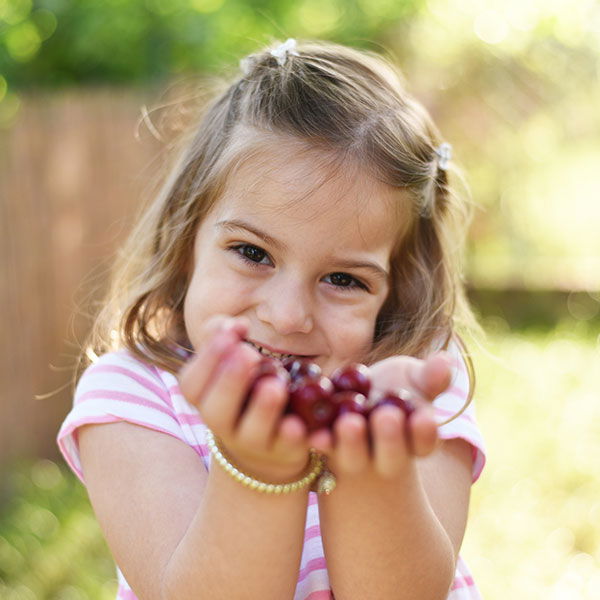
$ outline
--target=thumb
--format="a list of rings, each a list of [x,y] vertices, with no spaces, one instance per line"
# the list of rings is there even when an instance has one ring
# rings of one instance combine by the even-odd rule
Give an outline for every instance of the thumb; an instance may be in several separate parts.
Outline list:
[[[452,358],[445,352],[439,352],[428,357],[420,367],[418,371],[414,376],[414,385],[420,390],[424,397],[431,401],[448,388],[451,382],[452,376]]]

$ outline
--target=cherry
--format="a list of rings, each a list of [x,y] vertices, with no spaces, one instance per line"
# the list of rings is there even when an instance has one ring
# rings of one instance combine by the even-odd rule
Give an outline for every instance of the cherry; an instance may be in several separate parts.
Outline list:
[[[367,417],[368,411],[367,398],[362,394],[358,392],[350,390],[348,390],[333,392],[332,401],[337,408],[337,415],[338,417],[349,412],[361,414]]]
[[[391,405],[396,406],[402,410],[405,416],[404,430],[409,439],[408,443],[410,448],[412,445],[412,437],[410,433],[410,421],[412,414],[416,411],[416,407],[410,400],[403,398],[392,392],[388,391],[375,403],[371,410],[372,411],[383,405]]]
[[[290,387],[289,404],[291,411],[301,417],[310,432],[318,430],[317,429],[329,427],[337,417],[337,407],[332,401],[332,396],[334,389],[330,380],[326,377],[315,377],[297,377]]]
[[[257,366],[257,369],[253,380],[244,400],[242,407],[242,411],[246,408],[253,393],[255,392],[258,382],[265,377],[276,377],[282,380],[289,387],[290,377],[287,371],[278,360],[268,357],[263,357]]]
[[[291,379],[293,381],[300,377],[318,378],[321,374],[321,368],[315,363],[307,359],[302,359],[291,357],[284,360],[282,364],[289,374]]]
[[[262,358],[257,367],[257,372],[255,376],[255,381],[266,376],[275,376],[280,378],[287,383],[291,379],[287,371],[278,360],[268,357]]]
[[[374,410],[380,406],[385,405],[391,405],[396,406],[402,410],[405,416],[407,421],[415,411],[416,409],[415,405],[409,400],[405,399],[390,391],[387,391],[375,404],[371,410]]]
[[[368,419],[372,411],[383,405],[392,405],[401,409],[405,416],[407,424],[417,407],[409,400],[389,390],[375,401],[368,399],[371,385],[369,368],[365,364],[355,363],[337,369],[330,378],[322,376],[320,367],[315,363],[307,359],[291,357],[282,361],[269,357],[263,357],[257,368],[255,376],[242,407],[246,407],[259,381],[265,377],[278,377],[287,384],[289,394],[285,412],[298,415],[304,422],[309,432],[324,428],[330,428],[338,417],[347,413],[358,413]]]
[[[332,374],[331,379],[334,386],[337,391],[356,391],[368,397],[371,385],[369,369],[366,365],[358,363],[354,363],[338,369]]]

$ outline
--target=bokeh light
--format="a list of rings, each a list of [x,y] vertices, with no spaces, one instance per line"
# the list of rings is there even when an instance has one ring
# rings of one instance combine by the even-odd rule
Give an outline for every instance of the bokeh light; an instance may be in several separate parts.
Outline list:
[[[570,331],[565,327],[549,334],[489,334],[487,348],[476,356],[479,386],[478,418],[487,436],[489,461],[481,480],[475,484],[464,551],[478,576],[484,598],[525,597],[577,598],[591,600],[599,597],[600,563],[600,520],[596,517],[599,510],[600,482],[595,474],[600,453],[600,405],[597,401],[596,367],[598,363],[598,348],[595,336],[588,334],[584,339]],[[491,582],[503,582],[499,592]]]

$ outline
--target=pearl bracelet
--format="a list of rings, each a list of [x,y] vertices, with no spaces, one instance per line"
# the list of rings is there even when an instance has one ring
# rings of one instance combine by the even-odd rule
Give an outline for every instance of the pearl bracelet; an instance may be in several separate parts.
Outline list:
[[[308,466],[309,472],[302,478],[294,482],[282,484],[267,483],[258,480],[242,472],[228,460],[219,445],[214,435],[210,429],[206,427],[206,438],[208,447],[217,463],[232,477],[246,487],[261,492],[272,494],[284,494],[293,492],[304,488],[311,485],[322,473],[324,468],[325,459],[313,449],[309,451],[309,462]],[[322,489],[318,490],[328,493],[332,490]],[[331,476],[330,472],[325,474]]]

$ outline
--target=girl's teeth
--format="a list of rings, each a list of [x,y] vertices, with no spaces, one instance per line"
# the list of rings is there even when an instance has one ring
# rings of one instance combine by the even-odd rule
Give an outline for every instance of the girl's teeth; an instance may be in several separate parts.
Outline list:
[[[292,356],[291,354],[283,354],[275,352],[272,352],[256,344],[249,342],[255,348],[263,355],[281,360],[282,359],[288,358]]]

